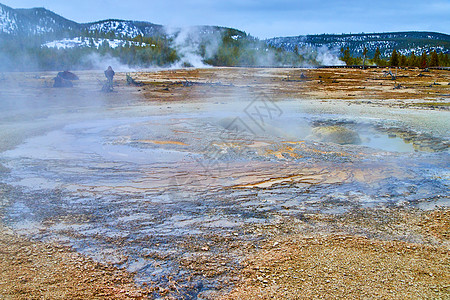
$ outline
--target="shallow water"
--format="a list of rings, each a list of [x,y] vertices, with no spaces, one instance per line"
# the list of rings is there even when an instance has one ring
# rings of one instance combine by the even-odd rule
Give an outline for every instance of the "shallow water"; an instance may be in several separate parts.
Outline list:
[[[244,101],[227,104],[212,99],[205,104],[149,104],[136,101],[132,107],[96,101],[91,111],[87,102],[82,110],[68,111],[52,102],[53,112],[37,113],[35,126],[43,129],[32,136],[24,134],[17,146],[0,153],[0,163],[9,170],[0,174],[2,184],[9,187],[2,192],[3,221],[18,232],[42,240],[63,243],[100,261],[108,261],[137,272],[137,282],[156,282],[163,287],[171,276],[186,284],[179,297],[192,297],[217,285],[217,277],[209,278],[194,276],[195,280],[188,284],[192,272],[180,266],[180,258],[189,258],[204,253],[191,245],[210,245],[212,254],[220,254],[220,247],[214,248],[213,241],[220,237],[243,241],[258,240],[262,236],[243,230],[248,227],[276,223],[279,217],[299,217],[308,212],[340,213],[363,207],[412,206],[429,209],[439,205],[448,206],[448,179],[449,151],[424,152],[412,145],[425,142],[419,138],[423,132],[442,142],[448,141],[448,113],[423,112],[361,107],[335,107],[331,104],[298,100],[269,103],[271,110],[262,111],[268,107],[266,103]],[[361,137],[361,145],[340,145],[309,140],[312,128],[318,124],[339,125],[356,131]],[[14,127],[18,133],[29,129],[30,113],[26,118],[18,116],[12,121],[2,114],[2,128]],[[407,139],[392,136],[391,128],[401,128],[420,133]],[[232,254],[231,265],[238,263],[238,254]],[[8,103],[8,115],[15,109]],[[9,134],[1,136],[6,144]]]

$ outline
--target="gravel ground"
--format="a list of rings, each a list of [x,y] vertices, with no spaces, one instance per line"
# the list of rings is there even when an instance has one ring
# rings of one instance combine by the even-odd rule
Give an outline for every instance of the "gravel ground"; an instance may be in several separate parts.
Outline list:
[[[378,212],[369,210],[360,212],[354,215],[348,214],[338,218],[332,217],[326,221],[347,230],[365,227],[366,232],[371,235],[382,234],[390,239],[367,238],[367,236],[332,233],[293,234],[268,241],[254,254],[245,261],[240,283],[227,295],[221,299],[448,299],[450,295],[450,252],[448,247],[450,227],[450,210],[440,210],[426,213],[398,211]],[[407,242],[392,238],[393,232],[404,237],[413,236],[421,239],[422,243]],[[363,215],[382,218],[383,222],[364,222]],[[381,225],[393,227],[386,230],[380,230]]]
[[[0,284],[0,299],[143,299],[148,293],[142,288],[137,287],[133,282],[132,274],[112,266],[97,263],[72,251],[66,247],[30,241],[14,234],[5,227],[0,226],[0,271],[1,275]]]

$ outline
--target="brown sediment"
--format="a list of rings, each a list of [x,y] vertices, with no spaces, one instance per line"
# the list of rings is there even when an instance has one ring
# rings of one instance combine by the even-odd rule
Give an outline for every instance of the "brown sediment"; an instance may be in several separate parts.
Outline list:
[[[135,73],[134,76],[139,80],[149,84],[147,89],[143,93],[144,97],[150,100],[181,101],[186,100],[186,94],[193,101],[197,101],[212,94],[217,98],[233,96],[239,88],[246,93],[264,93],[275,99],[297,98],[327,101],[334,100],[342,100],[352,103],[363,103],[369,101],[371,105],[387,105],[401,107],[412,107],[434,109],[448,109],[449,104],[448,99],[450,92],[450,72],[446,70],[429,70],[426,77],[418,76],[423,70],[416,68],[390,70],[397,75],[395,81],[389,76],[384,75],[390,68],[382,69],[289,69],[216,68],[212,69],[162,71],[155,73]],[[228,84],[224,86],[201,86],[197,85],[186,87],[178,83],[185,80],[203,82],[220,82]],[[306,76],[307,80],[290,81],[284,79],[300,77],[302,73]],[[163,85],[168,89],[160,89]],[[400,84],[400,88],[393,88]]]
[[[98,263],[74,252],[68,248],[51,244],[31,241],[15,235],[0,224],[0,298],[5,299],[146,299],[148,292],[144,289],[137,287],[133,281],[133,275],[121,269]]]
[[[277,150],[269,149],[267,149],[265,155],[273,155],[279,159],[284,159],[284,155],[287,155],[291,157],[291,158],[298,159],[302,157],[298,154],[293,151],[297,150],[294,147],[286,145],[280,145]]]
[[[291,144],[302,144],[306,142],[304,141],[282,141],[282,143]]]
[[[251,188],[255,187],[260,188],[267,188],[278,184],[285,183],[299,183],[316,184],[322,181],[322,177],[321,174],[311,174],[307,175],[303,174],[295,174],[287,176],[279,177],[275,177],[256,182],[242,185],[236,185],[231,188]]]
[[[279,237],[274,233],[274,237],[265,243],[260,250],[248,257],[244,264],[240,280],[233,290],[221,299],[313,299],[317,298],[344,299],[378,298],[383,299],[445,299],[450,293],[450,252],[448,235],[450,231],[448,210],[440,210],[429,212],[390,210],[383,211],[371,210],[363,210],[359,212],[335,216],[317,215],[309,217],[305,216],[305,221],[312,222],[334,228],[326,230],[316,229],[305,234],[290,234]],[[384,238],[369,238],[360,234],[348,234],[344,232],[359,231]],[[422,242],[409,242],[398,239],[407,235],[413,236]]]
[[[447,297],[450,291],[449,249],[395,241],[383,241],[345,235],[331,235],[308,237],[298,236],[272,243],[246,261],[243,271],[243,280],[225,299],[296,299],[329,298],[355,299],[368,298],[397,299],[432,298]]]
[[[440,241],[450,243],[450,210],[436,210],[424,215],[424,217],[416,221],[417,226],[421,226],[421,230],[424,234],[428,234],[436,238]]]
[[[136,140],[136,142],[145,143],[150,143],[164,145],[170,144],[173,145],[180,145],[187,146],[188,144],[182,142],[176,141],[166,141],[148,140]]]

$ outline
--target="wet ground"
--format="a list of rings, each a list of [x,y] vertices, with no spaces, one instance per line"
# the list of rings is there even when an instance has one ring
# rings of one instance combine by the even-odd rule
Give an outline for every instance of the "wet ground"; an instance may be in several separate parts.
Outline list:
[[[100,262],[109,262],[136,273],[136,281],[152,287],[153,296],[171,295],[178,298],[200,297],[212,290],[225,290],[233,285],[241,259],[267,237],[262,228],[292,218],[303,221],[305,214],[320,213],[336,215],[362,208],[398,207],[432,209],[448,205],[450,113],[446,110],[424,110],[374,105],[350,105],[345,101],[325,102],[308,99],[300,93],[294,97],[274,98],[272,89],[237,81],[221,83],[227,78],[203,78],[204,86],[161,83],[160,78],[174,73],[155,73],[151,93],[144,88],[127,87],[120,80],[115,93],[103,94],[94,79],[101,78],[101,73],[82,73],[80,82],[72,89],[44,88],[51,74],[31,75],[24,86],[15,85],[14,74],[0,82],[2,106],[0,121],[2,146],[0,156],[1,199],[3,222],[17,232],[33,239],[66,245]],[[161,90],[167,84],[170,96],[185,98],[181,101],[148,97]],[[275,69],[254,77],[256,82],[281,77]],[[228,69],[226,76],[232,76],[234,71]]]

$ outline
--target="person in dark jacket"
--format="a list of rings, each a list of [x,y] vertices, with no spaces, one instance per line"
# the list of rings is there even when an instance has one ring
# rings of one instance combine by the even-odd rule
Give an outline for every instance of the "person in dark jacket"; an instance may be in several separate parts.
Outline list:
[[[112,92],[113,90],[113,78],[115,74],[115,73],[110,65],[107,70],[104,71],[105,77],[107,78],[107,82],[103,85],[102,90],[102,91],[107,92]]]
[[[113,82],[113,78],[115,74],[115,73],[110,65],[107,70],[104,71],[104,73],[108,81],[108,85],[109,83],[112,87]]]

